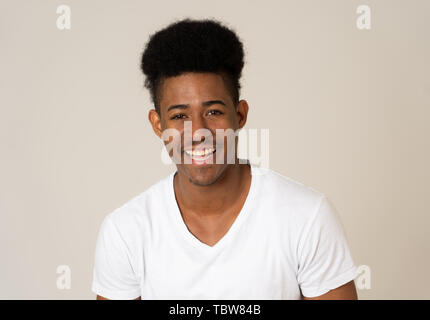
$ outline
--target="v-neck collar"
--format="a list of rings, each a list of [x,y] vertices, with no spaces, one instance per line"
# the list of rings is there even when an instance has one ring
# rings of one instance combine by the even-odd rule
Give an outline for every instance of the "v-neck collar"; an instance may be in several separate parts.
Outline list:
[[[188,243],[197,249],[209,252],[214,252],[219,250],[227,244],[238,231],[245,219],[249,216],[251,204],[255,197],[255,192],[257,181],[257,175],[255,175],[255,166],[248,161],[251,171],[251,182],[247,197],[246,198],[241,210],[224,236],[215,244],[211,246],[202,242],[189,231],[182,217],[176,198],[174,188],[174,177],[177,171],[172,172],[169,177],[169,181],[168,203],[173,220],[177,228]]]

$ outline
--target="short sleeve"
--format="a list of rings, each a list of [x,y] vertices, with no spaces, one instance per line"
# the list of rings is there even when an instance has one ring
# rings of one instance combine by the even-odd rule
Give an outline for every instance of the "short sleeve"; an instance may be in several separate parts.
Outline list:
[[[312,218],[308,222],[301,236],[298,253],[299,263],[297,278],[303,296],[308,297],[317,297],[348,282],[355,279],[358,274],[351,255],[345,233],[342,224],[338,215],[334,208],[327,198],[323,195]]]
[[[97,240],[94,264],[93,274],[92,291],[98,295],[114,300],[128,300],[135,299],[141,295],[140,290],[140,286],[132,266],[129,253],[126,245],[112,219],[110,214],[104,220],[100,228]]]

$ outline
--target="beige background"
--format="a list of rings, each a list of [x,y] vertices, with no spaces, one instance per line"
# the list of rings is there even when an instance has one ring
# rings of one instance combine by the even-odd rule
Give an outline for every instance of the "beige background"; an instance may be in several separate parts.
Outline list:
[[[316,1],[49,1],[0,1],[0,153],[0,298],[45,299],[94,299],[94,294],[90,291],[96,236],[104,216],[171,172],[173,168],[160,162],[160,144],[147,122],[147,111],[151,105],[139,68],[140,55],[149,35],[179,17],[216,17],[235,29],[245,44],[246,60],[242,81],[242,97],[248,101],[251,110],[246,128],[270,128],[270,168],[327,194],[341,215],[356,264],[371,267],[371,290],[359,290],[360,299],[430,299],[429,215],[430,111],[430,1]],[[61,4],[71,5],[72,30],[58,31],[56,7]],[[356,8],[362,4],[371,5],[372,30],[358,30]],[[56,286],[58,265],[69,265],[72,272],[71,290],[59,290]]]

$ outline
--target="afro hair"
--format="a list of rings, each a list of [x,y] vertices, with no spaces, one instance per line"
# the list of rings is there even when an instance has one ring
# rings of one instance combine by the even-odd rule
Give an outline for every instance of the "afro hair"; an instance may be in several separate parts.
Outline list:
[[[146,78],[144,85],[150,92],[155,108],[159,113],[159,86],[164,78],[181,75],[186,72],[211,72],[221,74],[236,106],[239,99],[240,79],[244,63],[244,54],[242,42],[234,32],[218,21],[212,19],[194,20],[188,18],[173,23],[161,30],[150,36],[142,55],[140,68]]]

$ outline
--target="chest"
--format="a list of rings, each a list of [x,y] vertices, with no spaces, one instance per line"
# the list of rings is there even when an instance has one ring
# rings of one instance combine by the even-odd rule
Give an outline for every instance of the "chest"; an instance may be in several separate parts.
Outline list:
[[[245,235],[235,238],[236,243],[224,248],[220,251],[208,249],[200,251],[179,243],[170,243],[163,248],[159,248],[150,255],[146,255],[144,278],[141,283],[142,297],[150,297],[154,299],[300,299],[300,293],[296,277],[296,270],[290,260],[281,252],[282,248],[269,243],[269,239],[259,238],[250,238]]]
[[[237,217],[238,213],[234,212],[230,212],[221,217],[202,218],[196,219],[197,218],[192,218],[188,215],[183,215],[183,221],[186,227],[190,233],[198,240],[204,244],[212,247],[217,243],[228,233],[235,221]]]

